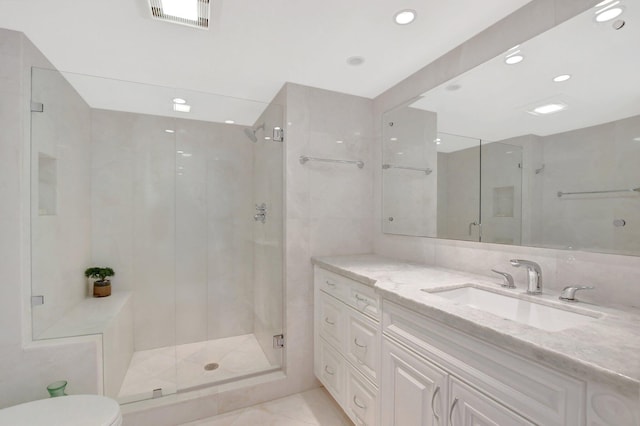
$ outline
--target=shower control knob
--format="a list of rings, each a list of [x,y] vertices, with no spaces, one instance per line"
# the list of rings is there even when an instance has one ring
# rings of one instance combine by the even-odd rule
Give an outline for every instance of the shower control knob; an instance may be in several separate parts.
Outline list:
[[[623,219],[616,219],[613,221],[613,225],[616,227],[624,227],[626,225],[626,221]]]
[[[389,217],[388,220],[389,221],[391,222],[394,221],[394,217]]]

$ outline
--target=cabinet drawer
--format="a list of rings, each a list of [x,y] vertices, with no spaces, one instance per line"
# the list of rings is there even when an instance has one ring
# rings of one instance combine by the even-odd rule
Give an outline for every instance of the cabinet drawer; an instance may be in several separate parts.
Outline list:
[[[345,376],[345,372],[346,364],[338,353],[322,339],[318,340],[320,346],[319,350],[320,358],[318,365],[319,371],[316,371],[316,376],[339,404],[343,405],[344,398]]]
[[[344,337],[347,307],[340,302],[325,293],[319,292],[319,310],[317,319],[319,332],[320,336],[330,343],[336,348],[342,351],[344,346]]]
[[[373,288],[364,285],[356,282],[354,282],[350,285],[348,297],[346,302],[357,310],[379,321],[381,314],[381,310],[380,301]]]
[[[381,314],[381,306],[380,299],[373,288],[351,279],[315,266],[314,275],[315,287],[324,292],[331,295],[336,298],[351,306],[357,310],[379,321]]]
[[[354,422],[357,426],[374,426],[378,424],[377,420],[378,416],[378,401],[376,389],[362,376],[354,370],[349,367],[347,375],[346,410],[348,415]]]
[[[346,308],[347,320],[345,346],[347,359],[357,368],[370,380],[375,383],[378,383],[379,373],[379,359],[380,347],[379,325],[374,321],[368,317],[350,308]]]
[[[349,279],[320,268],[316,266],[314,270],[315,287],[343,301],[347,299],[349,292]]]
[[[583,425],[585,421],[585,383],[502,349],[489,343],[470,336],[422,315],[385,300],[383,322],[383,334],[392,337],[434,363],[473,386],[481,390],[490,397],[537,424],[549,426]]]

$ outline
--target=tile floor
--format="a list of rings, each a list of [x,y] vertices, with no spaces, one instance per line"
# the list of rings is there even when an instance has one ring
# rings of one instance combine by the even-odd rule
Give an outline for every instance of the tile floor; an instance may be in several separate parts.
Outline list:
[[[309,426],[352,426],[353,424],[323,387],[291,396],[213,417],[182,425],[183,426]]]
[[[118,396],[119,402],[123,403],[150,398],[154,389],[162,388],[165,395],[193,387],[223,381],[272,369],[276,367],[270,364],[253,334],[239,336],[135,352],[132,358]],[[216,363],[220,366],[214,370],[208,371],[203,368],[207,363]]]

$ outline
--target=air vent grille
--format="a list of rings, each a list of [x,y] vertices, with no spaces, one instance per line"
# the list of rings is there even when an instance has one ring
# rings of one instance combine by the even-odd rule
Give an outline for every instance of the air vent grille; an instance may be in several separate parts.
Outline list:
[[[210,4],[210,0],[193,0],[197,2],[198,18],[195,20],[168,14],[163,10],[163,0],[149,0],[152,17],[155,19],[179,24],[204,29],[209,29]]]

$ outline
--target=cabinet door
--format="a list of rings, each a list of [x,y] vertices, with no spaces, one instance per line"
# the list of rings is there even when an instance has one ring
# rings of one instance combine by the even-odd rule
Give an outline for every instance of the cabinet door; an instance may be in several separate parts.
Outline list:
[[[383,343],[382,366],[382,382],[380,390],[382,409],[382,424],[386,426],[446,426],[446,421],[447,373],[424,359],[418,356],[396,343],[385,338]]]
[[[447,415],[448,425],[453,426],[532,426],[535,424],[528,421],[510,410],[501,404],[491,399],[480,392],[453,377],[450,377],[450,404]]]

